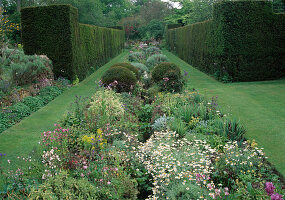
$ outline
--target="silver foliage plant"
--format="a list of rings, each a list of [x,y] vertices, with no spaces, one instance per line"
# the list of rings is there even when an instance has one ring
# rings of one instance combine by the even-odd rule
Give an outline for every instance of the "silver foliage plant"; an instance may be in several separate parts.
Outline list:
[[[168,127],[169,122],[170,122],[175,118],[171,117],[166,117],[166,115],[162,116],[159,117],[159,118],[155,120],[154,124],[152,126],[153,130],[156,131],[162,131],[167,129]]]

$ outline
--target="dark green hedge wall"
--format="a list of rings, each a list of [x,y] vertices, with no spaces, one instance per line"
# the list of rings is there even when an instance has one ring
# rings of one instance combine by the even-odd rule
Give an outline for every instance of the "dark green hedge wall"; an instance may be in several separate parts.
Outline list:
[[[285,77],[285,14],[274,14],[272,11],[272,3],[267,1],[234,1],[232,2],[221,2],[214,5],[213,20],[207,21],[173,29],[169,29],[167,35],[167,42],[170,49],[174,51],[184,60],[203,71],[209,74],[215,74],[221,80],[225,75],[234,81],[248,81],[267,80]]]
[[[53,62],[54,72],[56,76],[62,76],[73,80],[77,77],[82,80],[99,66],[103,65],[105,63],[120,52],[124,46],[124,31],[108,28],[98,27],[90,25],[80,24],[78,22],[78,13],[77,9],[69,5],[53,5],[49,6],[25,8],[21,10],[22,36],[23,45],[25,53],[30,55],[35,54],[46,54]]]

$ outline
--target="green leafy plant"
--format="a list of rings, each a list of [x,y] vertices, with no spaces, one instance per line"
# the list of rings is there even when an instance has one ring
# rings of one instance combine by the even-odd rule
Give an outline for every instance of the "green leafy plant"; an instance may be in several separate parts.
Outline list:
[[[137,68],[142,75],[144,72],[149,72],[149,70],[144,64],[140,63],[130,63]]]
[[[137,114],[140,121],[143,122],[150,122],[150,121],[152,117],[153,106],[149,104],[146,104],[142,106],[140,110],[138,110],[138,114]]]
[[[44,79],[53,79],[52,67],[51,66],[51,61],[47,59],[42,59],[41,57],[37,56],[27,56],[27,62],[12,63],[10,66],[12,69],[12,78],[13,82],[17,85],[23,85],[30,84],[34,82],[40,81]]]
[[[33,112],[37,111],[39,109],[44,106],[44,102],[42,98],[40,97],[36,97],[38,96],[34,97],[30,96],[25,98],[22,100],[22,104],[23,103],[28,106],[31,110]]]
[[[46,104],[62,93],[62,90],[56,86],[48,86],[40,90],[39,94],[39,98],[40,96],[44,101],[45,105]]]
[[[158,47],[152,46],[150,47],[149,47],[145,49],[144,50],[144,51],[147,56],[147,57],[151,56],[155,54],[162,54],[162,52]]]
[[[244,136],[246,132],[245,126],[241,125],[240,121],[236,119],[223,118],[221,119],[217,119],[216,123],[220,130],[218,133],[219,134],[222,136],[223,136],[232,141],[238,141],[239,145],[240,144],[245,140]]]
[[[187,126],[185,122],[179,118],[173,118],[175,119],[170,122],[170,130],[174,131],[175,132],[179,135],[180,138],[182,138],[186,135],[187,131]]]
[[[128,57],[128,59],[131,63],[132,62],[144,63],[146,58],[145,59],[145,54],[142,52],[131,52]]]
[[[45,182],[41,185],[40,185],[38,189],[33,189],[31,193],[30,199],[74,199],[78,198],[83,199],[97,199],[99,198],[102,191],[98,190],[96,186],[92,184],[86,179],[76,179],[68,176],[67,172],[63,171],[57,175],[53,177],[51,177]],[[105,190],[106,194],[104,196],[108,198],[111,194],[106,191]]]
[[[147,59],[146,64],[146,65],[150,70],[152,69],[157,65],[160,63],[164,62],[168,62],[169,61],[167,57],[165,55],[161,54],[156,54],[151,56]]]
[[[110,122],[114,120],[118,120],[124,115],[125,111],[123,105],[121,101],[121,96],[114,91],[112,90],[108,90],[104,89],[102,90],[98,90],[91,98],[91,100],[89,104],[89,109],[88,107],[89,112],[93,113],[98,116],[100,116],[101,121],[102,120],[104,119],[109,121]]]
[[[18,122],[25,117],[29,116],[32,112],[32,110],[28,106],[21,102],[17,103],[13,105],[9,108],[11,111],[12,116],[13,114],[13,120],[14,122]]]

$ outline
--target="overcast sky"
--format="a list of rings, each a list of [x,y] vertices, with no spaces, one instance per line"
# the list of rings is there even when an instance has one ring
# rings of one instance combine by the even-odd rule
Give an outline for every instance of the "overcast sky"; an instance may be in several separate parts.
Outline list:
[[[160,1],[167,2],[171,2],[172,5],[176,8],[180,8],[180,6],[179,2],[172,2],[169,0],[162,0]]]

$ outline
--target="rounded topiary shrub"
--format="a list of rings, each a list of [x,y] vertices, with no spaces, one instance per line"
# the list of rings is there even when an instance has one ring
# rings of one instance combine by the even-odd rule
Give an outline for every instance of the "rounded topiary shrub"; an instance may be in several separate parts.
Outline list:
[[[146,67],[147,66],[141,63],[130,63],[137,68],[141,74],[145,72],[149,72],[149,69]]]
[[[114,89],[118,92],[128,92],[132,90],[135,85],[137,81],[137,79],[135,76],[133,72],[126,68],[125,67],[117,66],[118,67],[113,67],[106,71],[101,78],[102,83],[106,86]]]
[[[138,68],[137,68],[133,65],[129,63],[117,63],[113,65],[112,64],[111,68],[119,66],[124,67],[128,69],[134,73],[137,79],[138,77],[139,79],[139,72]]]
[[[140,62],[138,63],[144,62],[146,58],[144,53],[142,52],[131,52],[128,57],[128,60],[131,62]]]
[[[181,91],[182,88],[184,83],[183,77],[182,77],[180,68],[176,65],[174,63],[170,63],[165,62],[158,64],[153,70],[151,76],[152,74],[152,78],[153,82],[154,82],[161,86],[161,90],[166,91],[173,92],[177,92]]]
[[[150,69],[151,69],[160,63],[164,62],[168,62],[168,58],[165,55],[161,54],[156,54],[151,56],[147,59],[146,64],[146,66]]]

